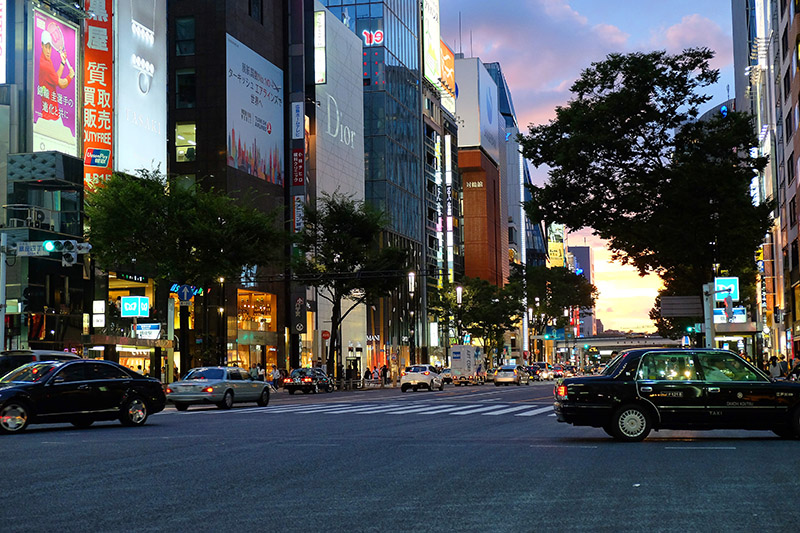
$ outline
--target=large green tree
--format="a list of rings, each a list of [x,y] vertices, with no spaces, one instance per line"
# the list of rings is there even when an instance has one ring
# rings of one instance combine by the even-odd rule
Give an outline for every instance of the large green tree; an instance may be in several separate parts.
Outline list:
[[[598,294],[598,289],[583,276],[563,267],[529,266],[513,265],[510,281],[515,287],[520,288],[527,301],[527,306],[530,310],[528,319],[534,335],[543,335],[547,326],[551,325],[558,329],[565,328],[569,323],[569,318],[564,315],[565,309],[590,309],[594,307]]]
[[[605,60],[591,65],[572,86],[573,100],[556,110],[556,118],[546,124],[530,126],[529,134],[521,138],[524,155],[536,165],[549,166],[549,178],[543,186],[531,186],[532,200],[525,204],[531,218],[562,222],[573,230],[588,227],[607,242],[614,258],[637,268],[641,274],[653,272],[696,295],[719,267],[734,275],[751,276],[753,256],[770,224],[770,203],[754,204],[748,190],[753,175],[764,168],[766,159],[752,156],[750,149],[758,144],[750,116],[732,111],[698,122],[698,107],[710,99],[701,90],[718,80],[718,72],[708,65],[714,53],[704,48],[693,48],[672,56],[662,51],[648,53],[610,54]]]
[[[408,257],[405,250],[381,242],[387,223],[386,215],[369,204],[338,192],[331,195],[323,195],[315,205],[306,205],[303,232],[299,235],[298,246],[300,253],[292,260],[297,281],[317,288],[319,296],[332,304],[330,349],[327,365],[332,376],[337,364],[341,359],[341,326],[343,321],[353,309],[373,298],[385,296],[402,285],[407,278]]]
[[[100,267],[109,270],[135,268],[160,281],[192,284],[201,287],[208,287],[220,277],[239,279],[245,267],[264,266],[279,259],[283,253],[284,232],[281,226],[282,221],[273,213],[265,213],[254,205],[260,198],[250,195],[248,200],[236,200],[214,190],[207,190],[174,178],[169,178],[158,172],[141,171],[139,176],[116,173],[103,186],[87,194],[88,239],[92,246],[92,255]],[[187,345],[188,320],[181,314],[182,348]],[[181,349],[181,369],[186,372],[190,364],[188,349]]]

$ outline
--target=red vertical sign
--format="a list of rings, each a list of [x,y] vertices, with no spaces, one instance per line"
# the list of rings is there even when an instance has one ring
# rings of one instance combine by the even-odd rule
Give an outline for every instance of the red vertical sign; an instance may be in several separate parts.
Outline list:
[[[113,77],[112,0],[85,0],[86,8],[94,14],[93,18],[86,19],[85,23],[83,96],[84,110],[83,124],[84,128],[84,184],[87,189],[93,189],[107,180],[113,171],[112,159]]]

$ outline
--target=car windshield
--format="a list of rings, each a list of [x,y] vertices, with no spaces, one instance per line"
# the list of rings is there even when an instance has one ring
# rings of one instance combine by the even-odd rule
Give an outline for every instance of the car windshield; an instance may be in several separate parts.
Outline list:
[[[430,370],[429,369],[429,368],[422,366],[415,366],[411,367],[410,372],[417,373],[422,373]]]
[[[513,371],[517,368],[514,366],[504,366],[499,369],[502,371]]]
[[[1,382],[38,382],[50,373],[52,369],[60,365],[58,365],[51,362],[47,362],[43,363],[34,363],[23,366],[5,375],[0,381]]]
[[[624,353],[618,355],[609,362],[601,374],[604,375],[611,375],[615,372],[617,368],[621,363],[623,359],[625,354]]]
[[[220,380],[224,379],[225,372],[224,369],[212,368],[201,368],[191,370],[184,380]]]
[[[303,369],[296,369],[292,371],[291,376],[292,377],[313,376],[314,374],[311,369],[301,368]]]

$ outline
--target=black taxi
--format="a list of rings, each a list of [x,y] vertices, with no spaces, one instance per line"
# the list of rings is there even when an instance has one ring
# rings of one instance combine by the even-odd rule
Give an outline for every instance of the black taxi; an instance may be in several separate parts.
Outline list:
[[[610,436],[622,441],[642,441],[654,429],[735,429],[770,430],[784,438],[800,438],[800,382],[776,381],[733,352],[715,349],[676,349],[658,348],[625,350],[611,361],[600,375],[562,379],[556,384],[554,409],[559,422],[603,428]]]

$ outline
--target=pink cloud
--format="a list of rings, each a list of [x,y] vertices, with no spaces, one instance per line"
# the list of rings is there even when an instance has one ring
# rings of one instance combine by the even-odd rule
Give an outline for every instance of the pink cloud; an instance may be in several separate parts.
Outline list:
[[[712,67],[720,69],[732,63],[733,59],[732,50],[732,39],[730,31],[725,31],[715,22],[698,14],[692,14],[683,17],[680,23],[666,28],[660,28],[653,31],[650,43],[653,47],[666,49],[669,53],[676,53],[686,48],[702,46],[714,50],[716,54],[711,63]]]

